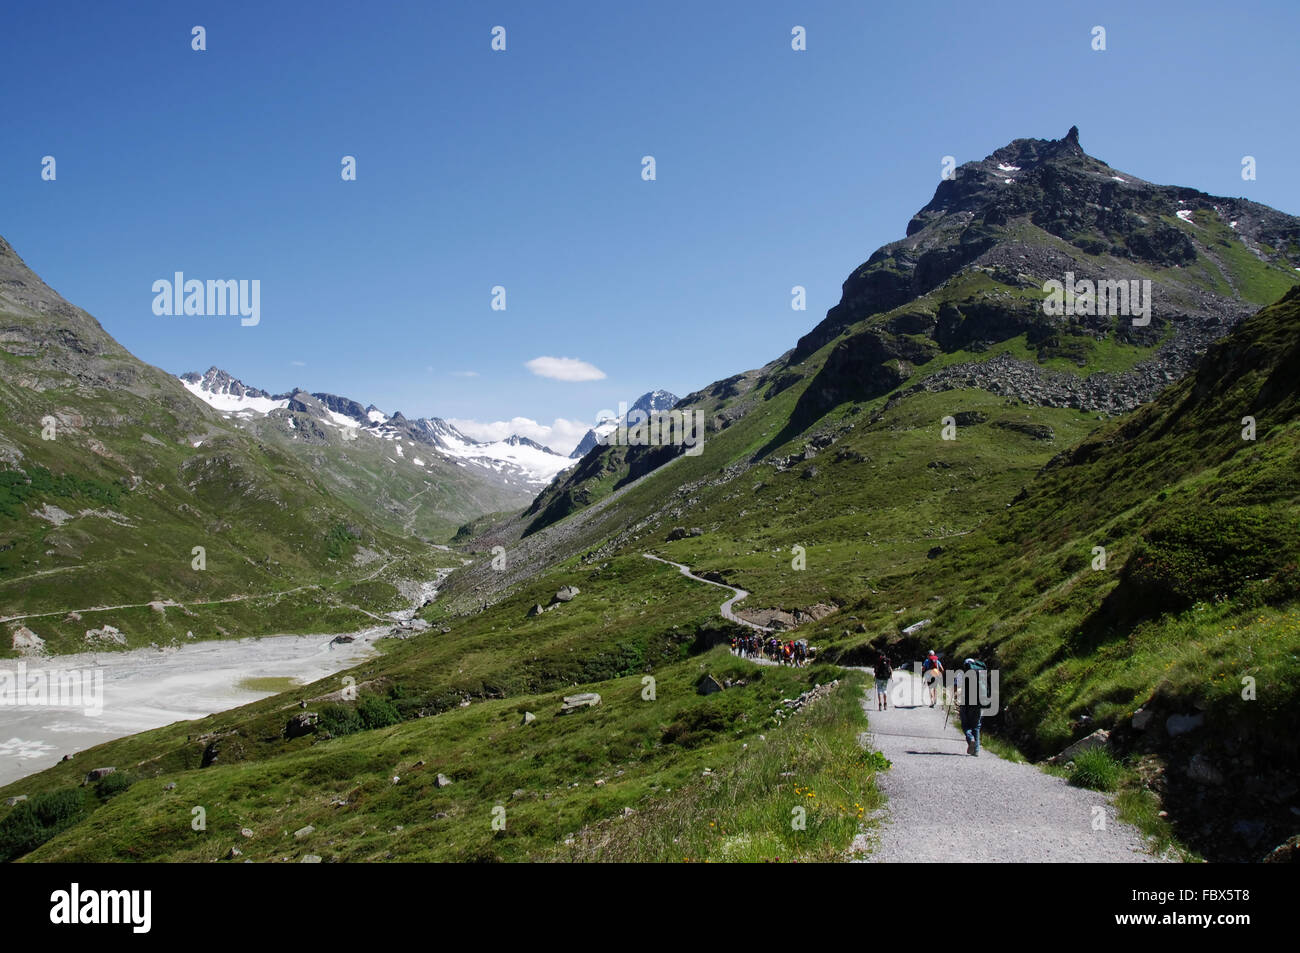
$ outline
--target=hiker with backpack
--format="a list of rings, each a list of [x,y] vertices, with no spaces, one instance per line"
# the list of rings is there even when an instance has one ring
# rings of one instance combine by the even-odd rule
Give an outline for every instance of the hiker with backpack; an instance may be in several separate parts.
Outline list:
[[[878,653],[874,671],[878,710],[888,710],[888,692],[889,684],[893,674],[893,668],[883,650]]]
[[[922,664],[922,676],[925,687],[929,693],[929,707],[934,707],[937,699],[937,690],[943,679],[944,669],[935,651],[931,650]]]
[[[968,657],[963,664],[964,672],[956,692],[959,708],[961,727],[966,738],[968,755],[978,756],[980,751],[982,719],[983,709],[990,698],[987,667],[977,660]]]

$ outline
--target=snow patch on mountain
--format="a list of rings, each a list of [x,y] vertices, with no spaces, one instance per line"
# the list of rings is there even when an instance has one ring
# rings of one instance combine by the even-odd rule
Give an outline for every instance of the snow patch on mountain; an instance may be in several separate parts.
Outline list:
[[[339,430],[342,438],[352,441],[362,434],[392,442],[396,457],[385,456],[393,465],[429,466],[426,456],[408,456],[402,445],[403,441],[415,447],[425,446],[446,460],[462,467],[476,467],[491,474],[493,478],[508,484],[540,488],[576,462],[529,438],[514,434],[499,440],[479,441],[467,436],[442,418],[407,419],[398,411],[389,417],[372,404],[368,408],[348,398],[325,393],[310,394],[300,390],[277,396],[248,386],[214,366],[202,375],[192,372],[179,377],[189,391],[215,409],[235,419],[246,419],[288,409],[287,426],[298,429],[294,414],[303,414]]]
[[[251,414],[264,415],[275,409],[282,409],[288,405],[288,397],[274,396],[255,388],[251,388],[214,366],[202,375],[192,371],[179,377],[185,388],[218,411],[230,414]]]
[[[647,415],[672,409],[679,401],[678,396],[663,390],[654,390],[640,396],[622,416],[603,415],[595,427],[590,429],[569,456],[574,460],[580,459],[597,446],[603,442],[603,438],[616,430],[622,420],[639,412]]]

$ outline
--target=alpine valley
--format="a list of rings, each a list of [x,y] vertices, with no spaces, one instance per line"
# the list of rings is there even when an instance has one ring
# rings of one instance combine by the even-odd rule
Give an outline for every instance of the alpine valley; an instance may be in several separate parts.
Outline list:
[[[882,802],[879,778],[889,762],[861,748],[863,672],[883,646],[900,659],[975,654],[1001,673],[1002,704],[986,730],[1004,758],[1044,762],[1081,740],[1110,754],[1118,816],[1142,832],[1152,857],[1258,860],[1297,852],[1300,668],[1300,219],[1253,202],[1144,181],[1085,153],[1074,127],[1060,140],[1018,139],[954,170],[902,232],[846,277],[838,304],[770,363],[706,384],[684,398],[653,391],[635,409],[701,411],[706,424],[703,452],[602,442],[618,421],[600,421],[571,458],[521,438],[481,444],[438,418],[413,419],[328,393],[258,391],[215,368],[177,378],[135,360],[86,313],[60,299],[0,241],[0,612],[7,655],[76,652],[111,625],[126,647],[283,632],[342,632],[405,608],[422,624],[350,669],[231,710],[106,742],[0,789],[60,810],[0,806],[0,858],[31,860],[844,860]],[[738,617],[813,644],[817,661],[806,668],[753,665],[725,645],[741,627],[718,613],[724,593],[645,555],[685,565],[699,578],[745,590]],[[1067,278],[1151,283],[1149,324],[1096,306],[1046,314],[1043,288]],[[806,829],[791,829],[789,805],[769,794],[792,786],[806,807]],[[209,805],[204,836],[174,818],[191,804]],[[411,601],[411,582],[438,578],[436,599]],[[116,767],[112,791],[83,783],[100,766]],[[206,571],[192,570],[192,547],[206,547]]]

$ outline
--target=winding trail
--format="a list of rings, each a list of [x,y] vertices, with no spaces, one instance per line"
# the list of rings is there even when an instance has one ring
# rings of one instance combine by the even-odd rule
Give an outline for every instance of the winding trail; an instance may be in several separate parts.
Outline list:
[[[647,558],[676,567],[682,575],[693,580],[732,591],[733,596],[720,606],[720,612],[723,618],[761,632],[773,632],[772,628],[763,626],[746,620],[738,616],[733,612],[732,608],[735,603],[744,599],[751,595],[748,591],[694,575],[686,565],[673,562],[648,553],[642,553]]]
[[[922,700],[922,680],[914,673],[896,671],[889,688],[889,709],[876,711],[874,683],[870,684],[861,702],[869,717],[870,728],[860,736],[860,743],[882,753],[893,765],[876,778],[888,801],[876,826],[855,837],[850,854],[866,862],[1054,862],[1148,863],[1166,860],[1151,854],[1140,831],[1118,820],[1113,802],[1105,794],[1073,786],[1031,764],[1006,761],[985,748],[977,758],[967,754],[963,732],[940,704],[932,708]],[[750,595],[747,591],[692,574],[688,567],[645,552],[644,557],[676,567],[685,577],[731,591],[734,595],[719,608],[724,618],[763,632],[773,631],[735,616],[731,606]],[[873,674],[872,668],[853,668]]]

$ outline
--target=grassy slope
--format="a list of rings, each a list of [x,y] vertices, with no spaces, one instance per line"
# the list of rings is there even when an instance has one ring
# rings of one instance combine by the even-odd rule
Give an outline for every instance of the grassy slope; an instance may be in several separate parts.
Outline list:
[[[321,742],[282,738],[284,721],[299,710],[295,701],[339,688],[338,677],[220,715],[109,743],[11,787],[33,795],[73,787],[91,764],[109,763],[144,780],[38,851],[33,857],[81,858],[216,859],[237,842],[247,857],[271,859],[311,852],[347,859],[561,858],[589,851],[594,836],[580,834],[584,826],[632,809],[641,811],[679,788],[706,794],[735,770],[747,781],[745,801],[769,800],[742,747],[768,744],[757,737],[766,732],[775,750],[764,771],[779,763],[812,789],[844,785],[850,799],[827,797],[799,838],[787,839],[788,821],[773,831],[771,810],[709,813],[765,856],[821,858],[844,851],[858,826],[840,811],[850,803],[875,806],[877,794],[855,738],[860,714],[827,735],[828,751],[810,754],[783,734],[817,711],[817,705],[779,729],[771,716],[778,702],[830,677],[825,670],[761,669],[721,651],[691,656],[698,632],[712,627],[717,598],[663,566],[632,556],[611,560],[605,569],[570,569],[453,628],[393,644],[388,654],[354,669],[363,696],[387,696],[408,719],[403,724]],[[560,580],[580,583],[580,597],[539,618],[526,618],[527,608]],[[605,702],[594,710],[555,719],[560,696],[580,689],[599,691]],[[749,683],[714,696],[698,696],[693,686],[703,671]],[[688,852],[699,858],[737,856],[738,844],[688,839]],[[845,684],[842,696],[818,703],[846,711],[857,705],[861,686]],[[217,765],[199,769],[201,752],[214,735],[225,735]],[[197,836],[189,827],[190,809],[206,805],[211,835]],[[492,807],[507,808],[506,833],[492,831]],[[282,835],[308,824],[320,832],[302,843]],[[642,699],[644,671],[657,678],[656,700]],[[456,782],[445,790],[432,787],[439,770]],[[536,711],[539,721],[525,728],[519,723],[524,710]],[[233,836],[244,826],[259,833],[252,842]],[[172,794],[162,790],[167,779],[179,784]]]
[[[115,625],[132,646],[183,639],[268,634],[280,631],[337,631],[364,626],[371,617],[351,607],[353,583],[375,576],[362,607],[376,613],[405,606],[393,582],[401,578],[430,578],[441,557],[331,494],[318,477],[275,444],[256,441],[210,414],[164,375],[133,361],[141,393],[66,385],[33,392],[0,376],[0,403],[6,410],[2,436],[23,455],[17,464],[0,470],[0,617],[37,614],[24,622],[56,653],[80,650],[87,628]],[[68,611],[167,600],[191,604],[190,609],[82,611],[79,620]],[[60,526],[34,515],[49,504],[73,516]],[[61,416],[54,440],[41,440],[43,416]],[[268,598],[206,606],[201,604],[264,593]],[[205,547],[206,569],[193,569],[195,546]],[[8,633],[18,622],[4,626],[0,656],[11,655]],[[380,555],[377,560],[353,562],[362,546]],[[47,470],[53,479],[27,482]],[[26,359],[0,354],[7,364]]]

